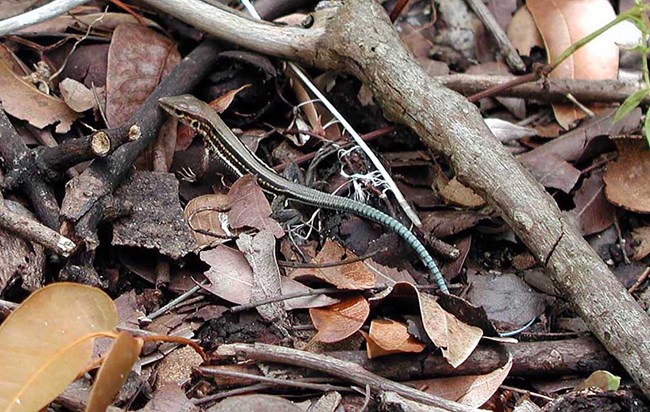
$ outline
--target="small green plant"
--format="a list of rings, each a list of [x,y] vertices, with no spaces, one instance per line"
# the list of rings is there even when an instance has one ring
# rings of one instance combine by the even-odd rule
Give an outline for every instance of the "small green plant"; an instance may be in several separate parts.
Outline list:
[[[648,40],[650,36],[650,20],[648,16],[650,9],[650,5],[645,3],[644,0],[635,0],[636,5],[632,8],[618,16],[612,23],[616,24],[623,20],[627,20],[631,22],[640,30],[642,35],[640,43],[632,49],[641,54],[641,62],[643,82],[643,87],[625,100],[618,109],[614,117],[614,121],[617,122],[642,103],[644,99],[650,97],[650,77],[648,65],[648,56],[650,52],[648,45]],[[643,130],[644,136],[650,146],[650,114],[646,108]]]

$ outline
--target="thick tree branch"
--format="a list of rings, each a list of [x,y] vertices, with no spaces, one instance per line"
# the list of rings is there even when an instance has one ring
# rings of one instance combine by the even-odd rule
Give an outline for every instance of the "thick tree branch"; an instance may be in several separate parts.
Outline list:
[[[404,46],[388,20],[384,10],[372,0],[348,0],[318,14],[311,29],[281,28],[252,21],[203,4],[197,0],[144,0],[149,4],[214,35],[260,52],[293,59],[325,69],[347,72],[360,78],[372,91],[389,119],[410,126],[432,150],[444,154],[453,166],[459,180],[479,193],[497,209],[539,261],[543,263],[554,284],[575,307],[590,329],[610,352],[617,358],[646,394],[650,395],[650,320],[588,244],[565,219],[553,200],[493,136],[483,121],[478,110],[459,94],[446,88],[425,73]]]

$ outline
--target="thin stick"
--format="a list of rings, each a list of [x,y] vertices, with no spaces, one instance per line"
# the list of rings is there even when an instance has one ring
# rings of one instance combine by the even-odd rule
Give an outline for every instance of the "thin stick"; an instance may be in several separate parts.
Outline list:
[[[350,290],[339,289],[335,288],[322,288],[320,289],[310,289],[306,291],[296,292],[282,295],[274,296],[268,298],[253,302],[232,307],[229,310],[234,313],[240,312],[264,305],[296,298],[320,295],[324,294],[343,293],[349,293]]]
[[[21,29],[58,16],[77,6],[87,2],[90,0],[54,0],[43,6],[25,13],[0,21],[0,36],[3,36],[12,33]]]

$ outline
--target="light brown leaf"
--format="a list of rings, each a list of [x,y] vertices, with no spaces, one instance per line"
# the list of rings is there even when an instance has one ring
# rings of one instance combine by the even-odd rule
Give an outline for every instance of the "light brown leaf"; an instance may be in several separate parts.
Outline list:
[[[0,410],[25,411],[32,411],[41,409],[57,396],[84,368],[90,359],[93,348],[93,339],[89,337],[96,332],[113,332],[117,324],[117,313],[111,298],[99,289],[78,284],[66,283],[55,283],[39,290],[28,297],[0,326],[0,363],[2,370],[0,377]]]
[[[309,312],[313,323],[318,332],[314,338],[316,341],[328,343],[337,342],[342,340],[350,336],[360,329],[363,325],[369,314],[370,310],[369,304],[363,296],[359,295],[346,299],[334,305],[322,308],[311,308]]]
[[[192,231],[192,234],[196,241],[198,247],[201,247],[223,243],[228,240],[222,225],[222,219],[226,219],[229,205],[227,196],[222,194],[205,194],[207,195],[198,196],[190,200],[186,206],[183,212],[185,220]],[[198,232],[197,230],[203,230],[223,237],[218,237]]]
[[[222,245],[210,250],[200,252],[200,259],[210,265],[210,269],[204,273],[210,284],[206,288],[217,296],[227,301],[239,304],[245,304],[251,302],[251,295],[253,284],[253,274],[252,270],[243,254],[238,250]]]
[[[526,3],[544,40],[549,61],[552,61],[571,45],[583,37],[597,30],[616,17],[610,2],[606,0],[530,0]],[[610,31],[601,35],[577,51],[548,75],[552,78],[597,80],[617,79],[619,50]],[[586,116],[584,112],[572,105],[553,105],[557,121],[565,128],[569,128],[575,121]]]
[[[632,258],[637,261],[638,261],[650,254],[650,226],[646,226],[637,228],[632,231],[632,240],[633,254]]]
[[[239,229],[243,227],[252,227],[261,230],[266,230],[274,234],[275,238],[280,238],[285,235],[282,227],[274,220],[270,217],[272,210],[263,192],[259,186],[254,176],[250,175],[245,175],[236,181],[232,186],[228,195],[231,206],[230,212],[228,213],[230,225],[235,229]]]
[[[27,121],[34,126],[41,129],[49,125],[57,123],[55,130],[59,133],[64,133],[70,130],[72,122],[79,117],[63,100],[43,93],[12,70],[14,64],[11,54],[4,45],[0,45],[0,99],[6,112],[17,118]]]
[[[479,407],[489,400],[491,396],[495,393],[508,375],[513,363],[512,357],[510,357],[504,366],[484,375],[471,375],[446,378],[422,380],[408,382],[416,387],[425,387],[425,392],[451,400],[473,407]]]
[[[516,12],[513,16],[507,29],[507,36],[520,55],[525,56],[529,56],[532,48],[536,46],[543,47],[543,41],[530,12],[524,4]]]
[[[134,364],[137,360],[140,354],[143,344],[143,339],[134,337],[129,333],[124,331],[119,333],[97,374],[89,399],[85,412],[102,412],[106,410],[126,380]]]
[[[251,86],[251,84],[247,84],[235,89],[229,91],[213,100],[208,103],[217,113],[221,113],[225,111],[232,103],[237,94],[241,91]]]
[[[317,268],[300,268],[293,271],[290,275],[292,279],[300,279],[313,277],[331,284],[340,289],[363,290],[371,288],[375,286],[376,280],[374,273],[366,267],[363,262],[358,261],[349,264]],[[323,247],[316,257],[315,256],[312,263],[321,263],[344,262],[344,256],[351,258],[356,257],[353,253],[346,250],[337,243],[328,238]]]
[[[603,179],[605,183],[605,193],[608,200],[615,205],[637,213],[650,213],[650,185],[647,180],[650,175],[650,152],[647,148],[647,143],[641,139],[615,139],[619,154],[618,160],[608,163]]]
[[[159,83],[173,68],[180,60],[180,55],[171,41],[157,32],[144,26],[133,24],[122,24],[115,29],[109,46],[106,86],[106,116],[110,127],[116,127],[125,124],[138,109]]]
[[[398,353],[420,353],[426,348],[426,344],[421,342],[409,334],[407,329],[407,325],[390,319],[376,319],[371,322],[369,334],[364,334],[367,342],[367,354],[369,359],[373,359],[382,356]]]
[[[67,78],[60,82],[59,87],[62,96],[67,105],[73,110],[79,114],[96,106],[96,102],[92,91],[88,89],[85,85],[73,79]]]
[[[454,177],[443,186],[439,188],[438,193],[446,202],[455,205],[468,208],[477,208],[483,206],[485,203],[484,199],[469,188],[465,186]]]

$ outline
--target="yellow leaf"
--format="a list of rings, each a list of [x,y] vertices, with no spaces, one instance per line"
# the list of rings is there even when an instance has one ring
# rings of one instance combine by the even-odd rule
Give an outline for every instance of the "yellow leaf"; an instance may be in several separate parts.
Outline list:
[[[0,411],[33,411],[42,409],[59,394],[86,366],[92,354],[93,342],[91,335],[104,331],[113,331],[117,323],[117,313],[113,303],[109,296],[99,289],[78,284],[66,283],[56,283],[36,291],[21,304],[0,326],[0,364],[2,368],[0,375]]]
[[[143,340],[132,336],[127,332],[121,332],[113,344],[98,373],[90,395],[89,402],[85,412],[102,412],[106,410],[116,395],[127,378],[142,349],[143,344]]]

